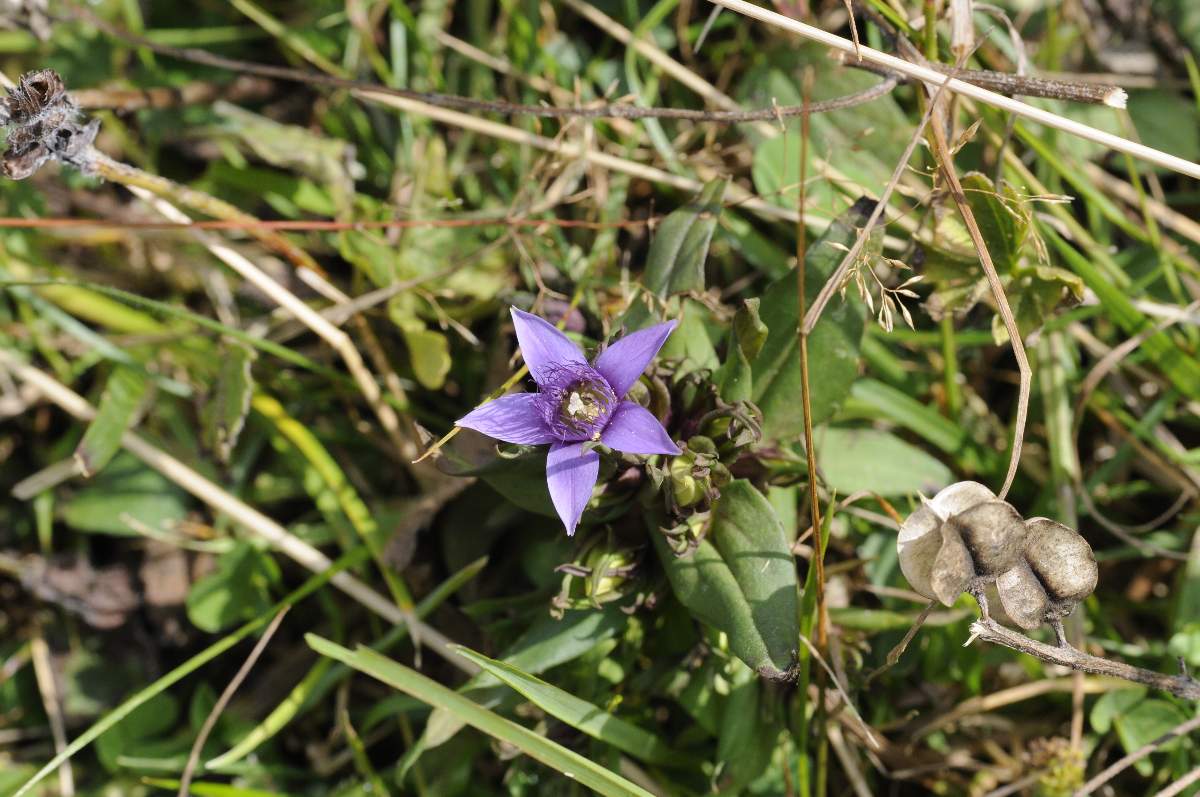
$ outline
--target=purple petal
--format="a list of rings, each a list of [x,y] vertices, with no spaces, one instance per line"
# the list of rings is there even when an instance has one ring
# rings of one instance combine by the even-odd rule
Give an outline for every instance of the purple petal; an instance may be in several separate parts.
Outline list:
[[[529,445],[537,445],[551,442],[556,439],[551,433],[536,405],[537,395],[530,393],[506,395],[484,404],[457,421],[456,425],[473,429],[489,436],[505,442]]]
[[[595,368],[607,379],[618,398],[622,398],[643,373],[677,325],[677,321],[671,321],[623,336],[600,354],[595,363]]]
[[[540,385],[549,381],[552,367],[573,363],[587,365],[586,359],[580,348],[549,322],[539,317],[522,311],[514,307],[511,311],[522,356],[534,379]]]
[[[613,449],[635,454],[680,454],[680,450],[654,415],[639,405],[629,401],[622,401],[614,412],[609,423],[601,435],[601,442]]]
[[[547,483],[552,501],[569,535],[573,535],[582,513],[590,498],[598,476],[599,466],[599,455],[593,450],[583,452],[582,443],[567,443],[555,442],[547,454]]]

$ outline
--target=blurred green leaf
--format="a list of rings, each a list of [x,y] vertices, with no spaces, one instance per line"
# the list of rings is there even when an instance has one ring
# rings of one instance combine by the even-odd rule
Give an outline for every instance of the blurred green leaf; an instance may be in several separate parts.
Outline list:
[[[502,742],[508,743],[554,770],[602,794],[614,797],[651,797],[650,793],[610,771],[526,728],[502,717],[425,676],[365,647],[352,651],[309,633],[306,638],[310,646],[320,654],[333,658],[452,715],[461,721]]]
[[[912,126],[892,95],[856,107],[811,115],[806,174],[810,182],[806,192],[808,200],[830,215],[842,206],[842,190],[854,196],[883,187],[906,147]],[[742,91],[751,106],[802,105],[800,70],[803,66],[815,70],[810,100],[816,101],[854,94],[878,83],[879,77],[832,62],[819,47],[799,43],[795,47],[795,70],[790,73],[777,69],[748,71]],[[753,180],[757,193],[772,202],[794,210],[798,202],[800,143],[798,118],[788,122],[788,134],[774,136],[754,147]]]
[[[185,518],[187,511],[187,499],[183,491],[157,472],[144,465],[130,454],[122,452],[116,455],[100,473],[79,490],[62,501],[61,511],[64,523],[80,531],[127,536],[138,534],[125,519],[159,530],[168,529]]]
[[[658,355],[660,359],[666,360],[677,359],[683,361],[677,370],[679,374],[687,373],[698,369],[716,369],[719,365],[719,360],[707,327],[706,321],[710,316],[708,309],[698,302],[691,300],[684,300],[680,306],[679,324],[663,346]]]
[[[693,553],[678,557],[672,552],[661,533],[651,535],[676,597],[702,622],[727,634],[733,652],[760,675],[776,680],[787,680],[799,642],[798,587],[793,558],[783,529],[766,499],[748,481],[736,480],[725,486],[713,509],[712,528]]]
[[[954,480],[953,473],[937,459],[888,432],[875,429],[850,429],[831,427],[814,432],[818,464],[828,486],[842,495],[865,490],[887,496],[921,493],[931,495]]]
[[[722,764],[718,782],[723,793],[737,793],[761,775],[771,761],[782,726],[778,712],[773,710],[774,697],[752,670],[739,666],[734,670],[729,693],[723,702],[716,758]]]
[[[228,462],[243,428],[249,411],[254,385],[251,367],[255,357],[254,350],[235,342],[228,342],[222,347],[218,373],[214,386],[202,413],[204,425],[206,445],[215,452],[221,461]]]
[[[1112,722],[1123,747],[1128,754],[1154,741],[1187,720],[1189,716],[1177,704],[1156,698],[1146,698],[1113,717]],[[1150,757],[1145,757],[1136,762],[1134,766],[1143,777],[1148,777],[1156,770]],[[1159,749],[1167,753],[1180,745],[1181,739],[1177,738],[1162,745]]]
[[[795,270],[769,286],[761,302],[760,315],[769,332],[758,356],[752,363],[753,395],[764,416],[764,436],[770,440],[795,438],[803,433],[804,425],[799,358],[797,274]],[[848,295],[845,300],[835,297],[826,307],[808,340],[812,419],[814,426],[830,417],[846,395],[858,375],[860,348],[865,327],[866,309],[854,296]],[[852,246],[874,205],[865,199],[838,217],[821,238],[809,246],[806,258],[805,292],[809,306],[845,254],[845,248]],[[882,229],[876,226],[864,251],[868,257],[880,254],[882,243]]]
[[[411,358],[412,369],[417,381],[424,387],[436,391],[442,387],[451,366],[451,359],[448,339],[443,333],[427,328],[423,322],[412,317],[399,324]]]
[[[1134,686],[1126,689],[1116,689],[1106,693],[1099,698],[1093,706],[1089,716],[1091,726],[1097,733],[1107,733],[1111,728],[1115,718],[1127,712],[1146,698],[1147,691],[1144,687]]]
[[[133,424],[138,409],[147,391],[148,381],[141,371],[127,366],[117,365],[113,369],[100,399],[95,417],[89,425],[75,452],[75,458],[84,475],[89,477],[101,471],[120,450],[122,437]]]
[[[209,633],[216,633],[238,622],[261,614],[270,604],[270,587],[280,579],[278,566],[271,556],[261,551],[246,541],[239,541],[231,551],[221,555],[215,571],[195,582],[189,591],[186,604],[188,617],[195,626]]]
[[[1147,146],[1167,152],[1184,159],[1193,161],[1200,158],[1200,120],[1195,102],[1182,92],[1163,89],[1131,90],[1128,100],[1128,112],[1136,127],[1138,140]],[[1156,167],[1141,166],[1150,171]],[[1161,168],[1157,171],[1167,172]]]

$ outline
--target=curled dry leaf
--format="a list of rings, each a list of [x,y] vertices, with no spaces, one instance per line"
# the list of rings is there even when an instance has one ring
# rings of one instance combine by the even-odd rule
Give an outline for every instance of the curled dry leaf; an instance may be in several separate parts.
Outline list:
[[[1074,530],[1046,518],[1023,519],[1011,504],[998,500],[988,488],[976,482],[958,482],[941,491],[903,522],[897,542],[901,568],[912,587],[922,594],[950,606],[965,591],[993,582],[1005,611],[1016,624],[1029,630],[1046,622],[1057,623],[1094,590],[1099,572],[1089,544]]]

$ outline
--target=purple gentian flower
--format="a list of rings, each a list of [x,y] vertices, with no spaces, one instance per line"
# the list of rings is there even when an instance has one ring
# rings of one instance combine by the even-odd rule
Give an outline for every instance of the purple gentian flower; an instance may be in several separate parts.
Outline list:
[[[584,442],[597,441],[613,449],[635,454],[680,454],[680,450],[654,415],[636,403],[623,400],[676,326],[675,320],[626,335],[601,352],[593,364],[589,364],[582,350],[559,330],[541,318],[512,307],[511,312],[523,358],[540,390],[536,393],[509,394],[482,405],[456,423],[505,442],[529,445],[550,444],[547,460],[547,482],[551,499],[569,535],[573,534],[598,478],[599,457],[594,449],[584,450]]]

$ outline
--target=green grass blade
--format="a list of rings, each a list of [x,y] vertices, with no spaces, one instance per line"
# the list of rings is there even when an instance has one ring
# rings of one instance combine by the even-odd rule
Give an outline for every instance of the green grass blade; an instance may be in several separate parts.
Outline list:
[[[226,767],[240,760],[276,734],[304,710],[319,700],[354,670],[344,665],[334,663],[330,659],[322,658],[274,710],[231,749],[207,762],[208,770]],[[416,617],[423,619],[474,578],[487,565],[488,557],[483,557],[463,567],[421,600],[415,608]],[[398,625],[371,646],[380,652],[384,651],[408,637],[408,625]]]
[[[531,757],[587,787],[609,797],[651,797],[651,793],[610,771],[524,727],[498,715],[417,672],[362,646],[353,651],[309,633],[305,638],[312,648],[323,655],[333,658],[437,708],[442,708],[483,733],[513,745]]]
[[[337,573],[361,563],[370,555],[365,547],[357,547],[343,556],[322,573],[311,578],[272,607],[133,695],[86,730],[20,787],[12,797],[26,797],[34,787],[63,763],[85,748],[124,719],[138,707],[231,648],[245,638],[263,627],[282,609],[293,605],[323,586]]]
[[[458,652],[521,694],[550,715],[586,734],[647,762],[666,766],[679,765],[690,766],[699,765],[695,760],[690,761],[672,750],[657,737],[641,728],[611,714],[591,703],[503,662],[494,660],[460,645]]]

